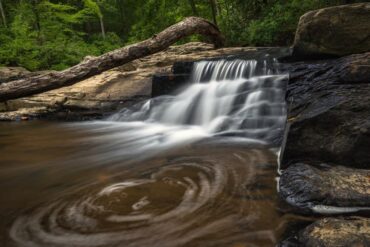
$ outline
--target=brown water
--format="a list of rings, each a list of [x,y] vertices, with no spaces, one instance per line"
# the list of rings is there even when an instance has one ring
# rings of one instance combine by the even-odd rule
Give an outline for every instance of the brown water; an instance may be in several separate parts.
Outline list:
[[[104,130],[82,125],[40,122],[28,123],[0,123],[0,246],[126,246],[231,246],[236,247],[249,246],[274,246],[280,239],[289,221],[289,216],[284,216],[277,211],[276,174],[276,155],[267,149],[247,146],[237,142],[228,141],[216,144],[211,140],[199,143],[187,144],[149,155],[145,149],[141,152],[124,152],[124,147],[117,143],[117,130]]]

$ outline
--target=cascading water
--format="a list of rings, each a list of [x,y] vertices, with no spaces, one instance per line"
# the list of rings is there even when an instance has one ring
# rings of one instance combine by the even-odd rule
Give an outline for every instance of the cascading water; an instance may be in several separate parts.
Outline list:
[[[262,61],[237,59],[235,60],[203,61],[195,63],[191,77],[192,85],[173,97],[166,96],[153,99],[148,101],[138,110],[134,111],[126,109],[110,118],[111,121],[141,121],[149,127],[152,123],[155,127],[159,123],[163,128],[167,128],[171,131],[174,127],[177,132],[181,127],[185,128],[185,135],[190,127],[195,129],[193,138],[220,135],[228,135],[244,137],[256,141],[270,144],[276,138],[280,136],[285,124],[286,113],[285,104],[285,90],[287,75],[279,74],[276,65],[276,60],[266,60]]]
[[[285,119],[284,93],[287,76],[280,74],[273,59],[260,60],[224,59],[216,61],[203,61],[195,63],[191,77],[192,84],[174,96],[164,96],[152,99],[136,107],[123,110],[104,121],[69,124],[65,136],[73,134],[77,139],[70,138],[65,145],[80,147],[79,156],[63,156],[63,169],[57,169],[55,163],[47,169],[55,169],[62,185],[70,176],[64,167],[73,167],[73,174],[83,180],[86,175],[86,169],[96,169],[99,173],[113,170],[114,176],[98,175],[92,183],[78,183],[78,178],[73,178],[71,187],[52,200],[37,204],[15,219],[9,232],[11,241],[16,246],[53,246],[57,247],[74,246],[82,247],[101,246],[162,246],[271,246],[276,244],[282,222],[279,214],[275,212],[275,189],[274,176],[277,166],[265,164],[274,164],[276,157],[269,150],[252,147],[271,146],[277,146],[282,135]],[[213,146],[209,144],[214,140],[224,140],[228,143],[235,141],[237,146]],[[155,158],[147,159],[155,154]]]

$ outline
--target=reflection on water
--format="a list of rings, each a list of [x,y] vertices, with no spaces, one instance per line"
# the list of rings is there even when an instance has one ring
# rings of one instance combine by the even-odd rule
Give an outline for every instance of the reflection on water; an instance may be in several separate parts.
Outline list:
[[[267,149],[255,148],[238,143],[232,147],[223,145],[208,145],[207,141],[179,148],[151,158],[144,158],[136,162],[124,155],[113,159],[101,160],[97,152],[104,156],[104,149],[111,156],[112,149],[93,139],[98,136],[102,138],[112,135],[111,130],[105,130],[79,125],[34,122],[23,124],[0,124],[0,159],[1,211],[0,238],[2,246],[272,246],[278,241],[286,222],[276,210],[276,194],[275,190],[276,156]]]

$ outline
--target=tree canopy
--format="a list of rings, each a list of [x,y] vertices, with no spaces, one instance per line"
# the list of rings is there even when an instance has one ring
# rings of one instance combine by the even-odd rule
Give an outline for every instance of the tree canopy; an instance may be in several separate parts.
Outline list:
[[[226,38],[227,46],[286,46],[292,43],[296,26],[301,15],[309,10],[353,2],[365,2],[363,1],[327,0],[173,0],[29,0],[0,0],[0,65],[13,66],[22,66],[30,70],[43,70],[48,69],[61,70],[78,63],[85,55],[98,55],[130,43],[134,43],[146,39],[188,16],[199,16],[207,19],[217,24]],[[184,41],[201,40],[197,35]]]

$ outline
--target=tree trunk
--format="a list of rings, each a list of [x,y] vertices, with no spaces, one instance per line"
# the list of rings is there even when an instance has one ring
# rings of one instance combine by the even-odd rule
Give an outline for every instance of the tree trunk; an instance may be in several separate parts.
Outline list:
[[[215,0],[209,0],[211,6],[213,21],[213,22],[217,27],[217,10]]]
[[[217,48],[223,45],[224,39],[218,28],[210,22],[202,18],[194,17],[188,17],[182,21],[169,27],[151,38],[141,42],[131,45],[109,52],[98,57],[93,57],[85,58],[81,63],[63,71],[57,72],[52,72],[39,76],[35,76],[23,79],[0,84],[0,102],[27,96],[70,85],[105,71],[124,64],[139,58],[156,53],[165,49],[182,38],[195,34],[200,34],[208,37]]]
[[[7,27],[7,25],[5,13],[2,2],[2,0],[0,0],[0,10],[2,18],[2,21],[5,28]]]
[[[116,6],[119,11],[120,21],[122,23],[126,22],[125,21],[125,17],[124,8],[123,2],[121,2],[118,0],[116,0]],[[122,25],[120,29],[119,34],[122,38],[123,34],[124,36],[126,31],[125,25]]]
[[[194,0],[188,0],[192,10],[192,12],[194,16],[198,16],[198,14]]]
[[[38,4],[39,4],[38,0],[34,0],[31,2],[32,6],[32,10],[34,14],[35,18],[35,29],[37,30],[38,40],[40,43],[41,44],[44,42],[40,39],[41,33],[40,16],[38,10]]]
[[[103,39],[107,38],[106,37],[105,33],[105,29],[104,25],[103,18],[101,15],[99,18],[101,29]]]

